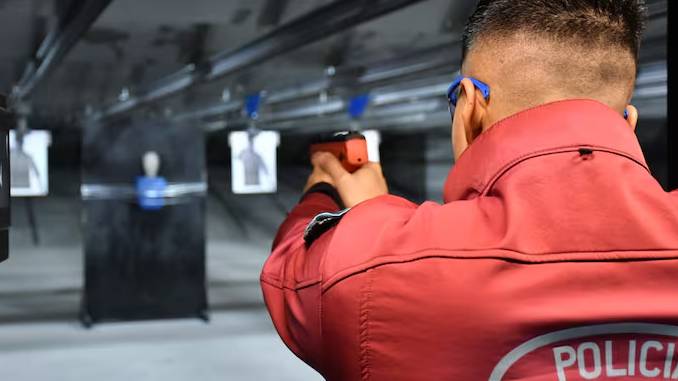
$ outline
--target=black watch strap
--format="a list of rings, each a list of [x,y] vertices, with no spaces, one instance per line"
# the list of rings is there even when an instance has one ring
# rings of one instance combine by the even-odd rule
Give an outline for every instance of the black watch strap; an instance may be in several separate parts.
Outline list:
[[[328,183],[324,182],[320,182],[315,184],[308,189],[301,198],[301,202],[308,195],[312,193],[322,193],[327,195],[332,198],[339,208],[340,209],[344,209],[345,207],[338,192],[335,187]]]

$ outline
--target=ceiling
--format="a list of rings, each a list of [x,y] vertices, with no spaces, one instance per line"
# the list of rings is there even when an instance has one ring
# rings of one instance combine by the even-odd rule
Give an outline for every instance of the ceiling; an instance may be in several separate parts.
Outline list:
[[[192,62],[198,62],[217,53],[232,51],[319,7],[329,4],[331,0],[250,0],[246,1],[184,0],[114,0],[50,76],[36,88],[30,103],[33,114],[43,128],[75,126],[86,109],[97,110],[116,101],[122,93],[134,94],[137,89],[173,73]],[[362,68],[355,76],[364,75],[366,70],[373,67],[387,68],[411,61],[442,58],[441,65],[417,73],[418,84],[405,75],[393,77],[391,82],[377,82],[363,91],[386,91],[395,85],[394,91],[411,91],[428,85],[439,86],[456,71],[458,50],[453,43],[459,39],[464,22],[475,4],[475,0],[427,0],[331,36],[235,73],[201,85],[136,111],[136,115],[173,115],[243,98],[247,94],[261,90],[276,91],[298,87],[327,78],[327,68]],[[0,53],[0,91],[8,93],[19,78],[34,50],[56,21],[54,14],[65,0],[0,0],[0,20],[6,32],[0,36],[4,48]],[[642,51],[641,63],[650,70],[651,84],[640,101],[659,116],[665,115],[666,2],[650,1],[652,18]],[[431,95],[421,96],[421,92],[402,98],[408,104],[426,100],[425,108],[445,107],[430,103]],[[317,104],[318,99],[299,99],[278,108],[291,108]],[[227,121],[238,117],[239,109],[230,114],[224,113],[199,123]],[[397,101],[389,105],[405,110]],[[412,120],[408,124],[413,126],[422,121]],[[329,96],[346,96],[329,91]]]

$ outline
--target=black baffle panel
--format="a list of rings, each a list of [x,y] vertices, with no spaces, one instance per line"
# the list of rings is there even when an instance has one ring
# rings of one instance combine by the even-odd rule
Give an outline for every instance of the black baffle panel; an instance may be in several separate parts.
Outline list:
[[[8,239],[10,222],[10,173],[9,150],[9,143],[8,138],[9,130],[14,121],[6,108],[5,96],[0,95],[0,262],[6,260],[9,255]]]
[[[186,126],[151,123],[122,124],[112,125],[89,124],[84,128],[82,152],[83,162],[82,173],[83,223],[85,278],[81,314],[82,323],[88,325],[101,321],[169,318],[194,316],[206,319],[208,310],[205,273],[205,193],[195,188],[205,183],[205,158],[204,135],[199,129]],[[135,178],[143,174],[141,159],[146,151],[156,151],[161,159],[159,175],[165,177],[170,186],[179,189],[178,194],[165,199],[167,204],[161,210],[143,210],[135,199]]]

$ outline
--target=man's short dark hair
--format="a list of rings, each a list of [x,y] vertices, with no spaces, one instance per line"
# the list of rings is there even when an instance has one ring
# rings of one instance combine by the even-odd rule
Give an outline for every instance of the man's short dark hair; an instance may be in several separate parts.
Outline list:
[[[464,31],[463,42],[462,63],[473,44],[480,38],[506,36],[521,32],[532,33],[565,42],[571,42],[585,46],[618,46],[623,49],[628,49],[637,60],[641,36],[645,26],[647,12],[644,0],[480,0],[475,11],[470,18]]]

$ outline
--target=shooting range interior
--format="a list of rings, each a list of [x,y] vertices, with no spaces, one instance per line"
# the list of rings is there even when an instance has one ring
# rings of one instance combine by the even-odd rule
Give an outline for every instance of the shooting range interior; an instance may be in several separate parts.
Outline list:
[[[277,229],[301,195],[310,170],[309,145],[321,134],[353,129],[365,132],[370,160],[380,160],[391,193],[419,202],[443,202],[443,186],[453,161],[447,88],[460,69],[462,32],[476,0],[228,0],[4,0],[0,2],[0,92],[7,95],[7,108],[0,108],[0,130],[7,135],[7,152],[0,179],[11,200],[0,198],[1,224],[7,220],[8,258],[0,263],[0,379],[11,381],[122,380],[207,380],[318,381],[324,378],[294,356],[277,335],[264,303],[259,278]],[[648,0],[649,23],[641,45],[637,83],[632,102],[642,114],[636,133],[654,178],[667,190],[677,188],[670,169],[668,115],[668,0]]]

